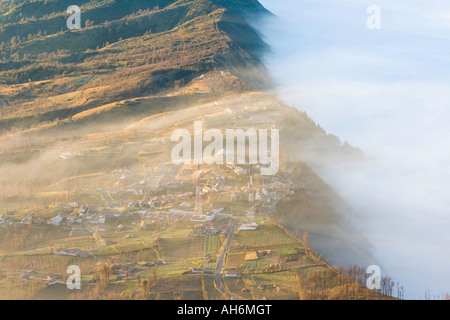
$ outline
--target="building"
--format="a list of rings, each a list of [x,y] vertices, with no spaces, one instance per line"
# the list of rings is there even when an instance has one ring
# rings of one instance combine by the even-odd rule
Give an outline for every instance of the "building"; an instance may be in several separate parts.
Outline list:
[[[52,218],[48,221],[48,225],[49,224],[57,226],[61,225],[61,224],[63,221],[64,217],[60,215],[57,216]]]
[[[69,205],[69,207],[74,208],[78,208],[79,206],[80,205],[76,202],[70,202]]]
[[[79,256],[81,251],[78,249],[70,249],[61,248],[54,250],[53,254],[58,255],[72,256],[76,257]]]
[[[224,276],[224,277],[229,278],[242,278],[242,274],[238,272],[234,271],[227,271]]]
[[[216,216],[216,212],[214,211],[210,211],[212,212],[208,212],[205,217],[206,219],[206,221],[210,221],[214,220]]]
[[[128,208],[138,208],[140,203],[140,201],[136,200],[131,201],[128,205],[127,204]]]
[[[194,267],[194,268],[191,269],[191,273],[194,274],[200,274],[204,271],[202,269],[198,269]]]
[[[33,214],[30,214],[28,215],[24,218],[22,219],[21,223],[26,224],[32,224],[34,216]]]
[[[103,232],[107,231],[107,225],[103,224],[98,224],[100,225],[96,225],[94,228],[94,230],[99,232]]]
[[[44,282],[47,286],[51,286],[56,284],[57,283],[56,279],[53,279],[55,278],[49,276]]]
[[[81,214],[88,213],[86,212],[90,209],[89,208],[87,204],[83,204],[80,208],[80,214]]]
[[[235,166],[234,168],[234,172],[239,175],[245,175],[249,172],[247,170],[242,168],[243,167]]]
[[[253,231],[257,229],[258,228],[258,224],[254,223],[249,223],[251,224],[244,224],[240,226],[239,230],[242,231]]]
[[[96,214],[90,217],[90,223],[95,224],[105,224],[106,222],[106,217],[104,215]]]
[[[68,225],[70,225],[74,223],[75,221],[76,219],[77,221],[77,215],[76,213],[72,213],[67,217],[66,221]]]
[[[191,207],[191,204],[186,202],[184,202],[180,204],[180,207]]]

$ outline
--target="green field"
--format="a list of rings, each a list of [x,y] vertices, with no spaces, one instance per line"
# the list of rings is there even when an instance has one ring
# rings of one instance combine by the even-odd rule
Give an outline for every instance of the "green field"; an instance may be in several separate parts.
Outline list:
[[[203,259],[191,259],[193,260],[185,261],[169,263],[155,267],[156,271],[159,278],[177,276],[182,275],[183,273],[188,271],[195,267],[196,268],[202,267]],[[153,272],[152,268],[148,270],[141,273],[142,280],[146,278]]]
[[[167,262],[179,262],[196,259],[204,257],[204,250],[205,240],[201,237],[180,237],[176,238],[161,238],[159,245],[162,251],[163,259]]]
[[[227,255],[226,262],[226,268],[231,270],[239,268],[243,262],[245,257],[245,254],[233,254],[231,253]]]
[[[259,299],[264,296],[268,299],[298,299],[298,277],[295,271],[287,271],[285,272],[279,272],[253,275],[247,277],[253,280],[254,285],[253,290],[255,298]],[[257,285],[264,285],[265,289],[261,290]]]
[[[294,248],[286,248],[288,249],[283,249],[278,251],[279,255],[282,256],[296,255],[298,253],[296,249]]]
[[[282,230],[278,227],[274,225],[270,224],[264,224],[260,225],[256,231],[239,231],[235,236],[233,240],[233,244],[238,245],[242,245],[248,248],[260,248],[276,246],[285,245],[291,245],[300,246],[300,241],[293,238],[289,236]]]
[[[209,235],[205,236],[205,255],[209,254],[212,256],[217,255],[220,250],[222,246],[222,242],[221,241],[220,236],[215,235],[213,236],[207,236]]]

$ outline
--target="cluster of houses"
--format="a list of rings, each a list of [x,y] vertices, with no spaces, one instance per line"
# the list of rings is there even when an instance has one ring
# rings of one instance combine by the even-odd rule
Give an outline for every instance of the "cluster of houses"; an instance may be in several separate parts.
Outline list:
[[[70,227],[71,230],[69,236],[74,237],[87,235],[93,232],[106,232],[109,228],[106,220],[109,218],[121,216],[120,211],[109,215],[101,213],[97,213],[95,209],[89,208],[87,204],[76,203],[75,201],[61,207],[65,209],[74,209],[74,211],[68,215],[60,214],[51,218],[47,222],[47,224],[53,226],[59,226]],[[36,218],[31,218],[31,221],[36,225]]]
[[[223,191],[225,188],[225,180],[221,177],[214,177],[209,179],[208,179],[206,183],[203,186],[201,191],[204,193],[217,192]]]
[[[227,234],[231,230],[236,226],[236,220],[227,215],[218,214],[216,219],[209,221],[197,226],[193,230],[194,235],[216,235],[222,232]]]
[[[8,217],[4,215],[0,216],[0,226],[14,227],[18,229],[22,229],[26,228],[30,225],[40,225],[42,224],[46,221],[40,217],[36,216],[33,214],[28,214],[26,217],[22,218],[20,222],[16,220],[14,220],[8,219]]]
[[[55,285],[58,281],[62,281],[62,277],[59,275],[51,273],[51,274],[46,275],[36,272],[33,270],[25,270],[27,271],[22,271],[18,274],[22,279],[22,281],[27,282],[33,280],[41,280],[44,285],[49,286]]]
[[[174,195],[170,194],[166,195],[156,196],[149,198],[151,199],[138,200],[134,200],[130,201],[127,205],[128,208],[151,209],[158,207],[163,207],[176,202],[177,201],[181,201],[193,198],[194,194],[191,192],[187,192],[182,194]]]
[[[122,182],[129,182],[127,183],[136,182],[140,182],[140,180],[135,171],[132,170],[126,167],[123,168],[118,170],[113,171],[112,174],[113,176],[118,177],[119,181]]]
[[[58,214],[47,221],[47,225],[70,227],[70,237],[76,237],[111,230],[121,231],[124,225],[111,226],[112,218],[118,218],[135,219],[139,221],[131,223],[136,226],[137,230],[144,231],[148,229],[149,224],[170,224],[184,219],[188,222],[201,222],[202,224],[194,229],[194,234],[201,235],[211,235],[229,231],[236,226],[236,220],[224,218],[223,208],[215,209],[211,208],[201,214],[196,214],[194,207],[195,196],[193,192],[188,192],[181,190],[170,192],[168,188],[164,194],[149,196],[143,200],[130,200],[124,192],[126,188],[117,190],[125,208],[104,208],[100,207],[90,208],[87,204],[74,201],[62,206],[65,209],[71,209],[72,213],[68,214]],[[275,176],[265,180],[263,184],[250,190],[249,183],[241,187],[230,185],[225,185],[225,177],[218,166],[213,170],[203,171],[199,174],[203,184],[201,191],[202,195],[214,192],[232,192],[231,201],[248,200],[249,191],[255,192],[254,202],[248,210],[253,218],[257,214],[262,215],[269,212],[276,201],[293,192],[292,176],[283,180]],[[4,215],[0,217],[0,225],[8,225],[12,224],[24,227],[45,224],[45,220],[30,213],[19,222],[10,220]],[[113,175],[126,179],[130,177],[136,179],[137,175],[132,169],[124,168],[113,172]],[[245,223],[240,226],[240,230],[247,231],[257,230],[258,225],[254,223]],[[241,167],[229,166],[238,175],[249,174],[248,170]],[[186,175],[187,179],[193,179],[196,169],[183,169],[181,173]],[[160,167],[160,169],[173,175],[174,169]],[[180,180],[173,180],[168,184],[173,183],[177,184]]]
[[[68,256],[76,257],[87,258],[91,256],[91,254],[87,251],[82,251],[79,249],[74,249],[58,248],[53,251],[53,254],[57,255]]]
[[[138,264],[139,263],[134,262],[133,263],[125,265],[115,265],[111,266],[111,270],[112,274],[117,275],[116,280],[121,280],[121,279],[130,277],[135,271]]]
[[[34,214],[28,214],[27,216],[22,219],[20,223],[22,224],[29,225],[40,225],[44,223],[44,219],[43,219],[40,217],[35,216]]]
[[[106,224],[106,216],[103,214],[84,214],[74,212],[67,216],[59,215],[53,217],[48,220],[47,224],[56,226],[65,225],[72,225],[76,223],[81,224],[81,223],[100,224]]]

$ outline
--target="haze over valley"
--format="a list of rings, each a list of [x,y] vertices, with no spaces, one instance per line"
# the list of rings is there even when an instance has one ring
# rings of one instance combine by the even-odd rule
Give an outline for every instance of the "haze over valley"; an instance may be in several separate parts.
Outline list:
[[[377,1],[381,10],[381,30],[370,30],[365,26],[369,15],[365,10],[374,3],[367,1],[302,1],[261,1],[264,5],[278,17],[259,28],[268,44],[272,46],[272,53],[266,56],[265,62],[274,78],[281,98],[287,103],[305,111],[328,132],[337,136],[362,150],[369,162],[321,166],[310,163],[362,217],[354,223],[367,235],[375,249],[374,254],[386,271],[405,284],[407,298],[423,298],[426,290],[442,295],[450,281],[447,271],[450,267],[449,234],[450,224],[449,209],[450,171],[448,170],[450,137],[448,124],[450,96],[448,90],[450,83],[448,71],[450,66],[448,57],[449,43],[448,3],[441,1],[424,4],[419,1]]]

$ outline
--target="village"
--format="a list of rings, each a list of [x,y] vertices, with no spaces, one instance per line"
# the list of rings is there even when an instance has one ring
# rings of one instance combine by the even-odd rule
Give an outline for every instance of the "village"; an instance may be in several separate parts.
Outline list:
[[[195,166],[179,166],[171,164],[162,164],[157,167],[146,171],[151,173],[145,179],[141,180],[134,170],[124,168],[110,173],[125,187],[108,189],[103,187],[97,188],[98,194],[106,205],[94,207],[76,200],[60,206],[65,213],[58,214],[46,221],[41,217],[30,214],[18,221],[11,219],[6,215],[0,216],[0,226],[5,227],[26,228],[29,224],[38,226],[46,224],[57,227],[71,228],[69,235],[76,236],[85,233],[114,231],[123,227],[114,223],[123,219],[129,221],[141,231],[145,231],[147,224],[158,224],[165,223],[170,226],[177,222],[201,222],[205,223],[220,220],[215,218],[236,217],[245,219],[250,223],[248,218],[255,215],[262,216],[270,216],[271,211],[278,200],[292,193],[292,176],[282,181],[276,176],[265,177],[264,185],[253,186],[253,180],[257,168],[246,169],[242,166],[225,165],[207,166],[208,170],[196,170]],[[233,208],[227,204],[237,201],[244,204],[244,209],[233,212]],[[227,184],[225,174],[221,171],[221,167],[229,175],[233,175],[233,185]],[[213,194],[219,206],[212,202],[207,202],[200,204],[202,198],[211,198]],[[198,174],[197,185],[192,177]],[[244,228],[249,226],[245,223]]]
[[[143,241],[146,246],[156,251],[157,255],[150,260],[111,264],[111,270],[115,281],[123,281],[153,267],[167,264],[158,248],[161,234],[187,229],[189,237],[221,239],[216,250],[209,252],[205,249],[204,262],[183,272],[192,274],[221,272],[225,278],[242,279],[242,274],[234,270],[227,270],[224,265],[221,270],[216,270],[217,259],[213,255],[226,251],[224,241],[236,231],[244,231],[257,232],[260,223],[266,223],[280,199],[293,193],[293,174],[282,178],[278,176],[261,177],[258,173],[258,166],[208,165],[177,165],[164,163],[154,168],[145,168],[144,177],[136,171],[126,167],[109,173],[115,181],[114,188],[99,187],[96,189],[97,197],[101,199],[102,206],[96,206],[76,199],[60,205],[60,213],[48,219],[32,214],[28,214],[20,220],[4,215],[0,217],[0,228],[7,228],[17,230],[35,227],[57,230],[66,234],[66,238],[91,238],[89,247],[52,247],[51,255],[101,262],[103,258],[98,253],[107,248],[116,246],[124,241],[133,242]],[[45,273],[32,270],[21,270],[16,274],[24,280],[39,279],[48,286],[63,282],[65,274]],[[92,277],[85,281],[91,282],[96,280]],[[90,268],[90,273],[94,273],[95,268]]]

